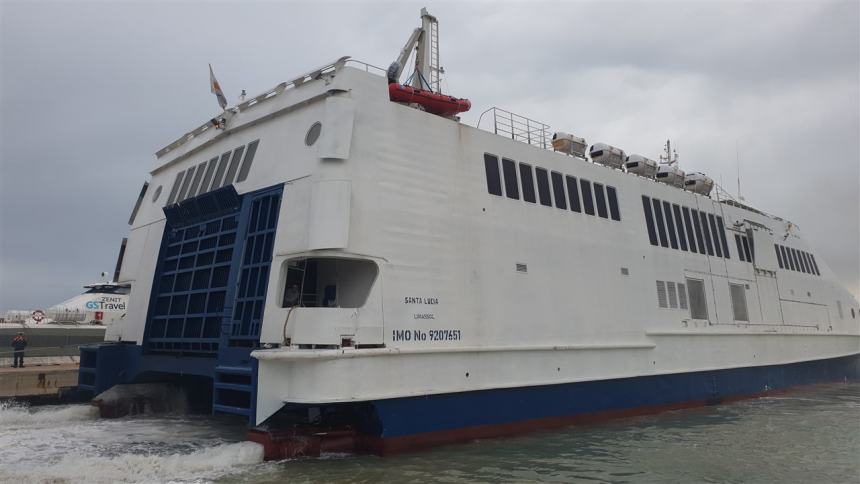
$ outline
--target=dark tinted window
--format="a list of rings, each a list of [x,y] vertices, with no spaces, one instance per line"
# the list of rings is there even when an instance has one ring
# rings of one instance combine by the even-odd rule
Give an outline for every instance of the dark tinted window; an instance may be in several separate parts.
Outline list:
[[[678,239],[681,250],[687,251],[687,244],[684,229],[683,219],[682,221],[680,206],[673,204],[672,207],[672,212],[674,216],[675,224],[677,231]]]
[[[654,213],[655,218],[655,222],[657,229],[660,241],[660,245],[663,247],[667,247],[669,246],[662,213],[661,204],[659,200],[653,198],[652,202]]]
[[[643,208],[645,219],[648,236],[650,241],[651,245],[657,246],[658,244],[651,206],[651,202],[649,197],[643,195],[642,198]]]
[[[539,198],[542,205],[547,206],[552,206],[549,183],[548,174],[546,170],[542,168],[536,168],[537,182]]]
[[[519,194],[518,181],[515,163],[511,160],[503,158],[502,161],[502,166],[504,178],[506,197],[513,199],[519,199]]]
[[[784,269],[784,265],[781,254],[779,250],[779,246],[775,245],[774,246],[779,267],[779,268]]]
[[[754,239],[750,237],[747,237],[750,249],[750,253],[751,257],[750,262],[754,262],[755,260],[755,250]]]
[[[593,215],[595,214],[593,201],[592,196],[591,188],[591,184],[588,180],[580,179],[580,182],[582,198],[585,213],[589,215]]]
[[[204,193],[208,191],[211,184],[211,180],[218,162],[218,157],[215,157],[210,160],[206,170],[205,176],[201,184],[198,194]]]
[[[189,186],[194,175],[196,167],[190,167],[186,172],[186,174],[179,192],[177,196],[176,202],[180,202],[187,198],[187,194]]]
[[[556,207],[562,209],[567,209],[564,181],[563,177],[560,173],[552,172],[551,177],[554,198]]]
[[[723,257],[730,258],[730,254],[726,237],[725,229],[722,217],[718,216],[716,218],[719,237],[720,239],[720,243],[723,249]]]
[[[594,189],[594,193],[597,210],[598,215],[603,218],[608,218],[607,206],[605,198],[604,185],[597,183],[593,184]]]
[[[607,186],[606,188],[609,207],[610,215],[611,219],[618,221],[621,221],[620,215],[617,197],[616,189],[611,186]]]
[[[789,251],[783,246],[780,246],[780,250],[781,250],[784,262],[787,268],[791,270],[795,270],[794,267],[793,262],[791,259]]]
[[[714,249],[717,257],[722,257],[722,250],[720,242],[715,219],[712,213],[707,214],[710,230],[712,237],[714,245]]]
[[[172,204],[175,200],[181,184],[183,180],[183,177],[186,171],[182,171],[177,174],[175,179],[169,196],[166,204]]]
[[[753,260],[751,255],[751,251],[749,246],[748,239],[746,236],[742,236],[741,238],[744,251],[744,255],[746,259],[748,262],[752,262]]]
[[[501,180],[498,159],[495,155],[485,154],[484,156],[486,177],[487,181],[488,193],[500,196],[502,195]]]
[[[705,247],[705,243],[702,231],[702,226],[700,222],[700,216],[698,210],[691,209],[692,220],[697,241],[698,245],[698,249],[699,253],[704,254],[708,253],[707,252]]]
[[[581,212],[580,200],[578,186],[576,177],[567,176],[566,179],[569,199],[571,211]]]
[[[532,203],[536,202],[533,171],[531,166],[526,164],[519,164],[521,186],[522,184],[523,199],[528,202]]]
[[[736,234],[734,236],[736,241],[737,249],[738,256],[741,261],[746,261],[745,255],[744,254],[743,247],[740,235]]]
[[[665,220],[667,227],[670,244],[673,249],[678,249],[678,245],[671,205],[665,201],[663,203],[663,211],[665,215]]]
[[[802,251],[798,251],[798,253],[802,271],[806,273],[810,273],[809,268],[808,270],[807,263],[805,257],[805,253]]]
[[[248,145],[246,153],[237,178],[237,182],[241,182],[246,179],[250,171],[254,158],[259,142],[259,140],[255,140]]]
[[[816,275],[820,275],[819,268],[818,270],[817,264],[814,258],[814,255],[810,254],[810,258],[814,271]]]
[[[792,258],[797,271],[801,271],[802,270],[800,264],[796,249],[790,248],[791,256]]]
[[[221,187],[225,185],[223,178],[226,171],[230,156],[230,152],[226,152],[221,155],[215,175],[213,178],[212,185],[210,190],[214,190]]]
[[[190,188],[189,186],[188,198],[192,198],[196,196],[199,189],[200,183],[206,170],[206,166],[207,162],[203,162],[197,166],[197,168],[192,182]]]
[[[696,245],[694,231],[690,216],[690,210],[686,207],[682,207],[682,211],[684,220],[684,225],[691,252],[696,252]]]
[[[710,231],[708,227],[707,214],[704,212],[699,212],[700,220],[702,229],[702,233],[708,255],[713,256],[714,254]]]
[[[224,180],[224,184],[225,186],[233,183],[236,174],[238,170],[239,164],[245,149],[245,147],[241,146],[234,151]]]

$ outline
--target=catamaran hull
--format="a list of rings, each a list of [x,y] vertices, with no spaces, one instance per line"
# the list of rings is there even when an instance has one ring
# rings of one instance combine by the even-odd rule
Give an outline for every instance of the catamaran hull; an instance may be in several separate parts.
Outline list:
[[[473,391],[335,404],[331,407],[350,408],[355,419],[341,428],[286,429],[275,426],[256,427],[249,435],[249,439],[264,444],[268,460],[319,454],[327,450],[386,454],[469,440],[520,434],[537,430],[618,418],[656,413],[668,410],[703,406],[763,396],[805,385],[860,380],[860,353],[848,356],[795,363],[558,384]],[[309,405],[288,404],[283,411],[300,409]]]

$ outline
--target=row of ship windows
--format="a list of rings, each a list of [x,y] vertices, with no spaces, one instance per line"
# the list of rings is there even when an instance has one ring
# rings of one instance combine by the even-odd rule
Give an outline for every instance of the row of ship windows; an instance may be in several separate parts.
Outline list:
[[[520,185],[522,189],[522,199],[530,203],[538,203],[551,207],[554,203],[556,208],[578,212],[621,221],[616,188],[607,186],[555,172],[549,172],[545,169],[514,161],[506,158],[501,158],[501,171],[498,156],[485,153],[484,158],[488,192],[493,195],[502,196],[502,174],[504,178],[504,196],[513,199],[520,199]],[[535,188],[535,179],[537,183],[537,192]]]
[[[692,209],[656,199],[651,199],[643,194],[642,199],[647,231],[651,245],[676,249],[727,258],[731,259],[726,239],[724,225],[722,217]]]
[[[235,182],[241,182],[247,179],[260,139],[250,142],[247,146],[242,146],[212,158],[177,174],[166,205],[173,204],[231,184]]]
[[[777,260],[778,264],[781,269],[788,269],[809,274],[820,275],[817,265],[813,255],[796,249],[779,245],[775,245]]]

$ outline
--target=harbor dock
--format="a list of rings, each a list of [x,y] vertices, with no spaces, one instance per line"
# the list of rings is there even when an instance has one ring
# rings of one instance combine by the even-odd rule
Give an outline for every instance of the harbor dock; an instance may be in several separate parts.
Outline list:
[[[0,399],[13,398],[18,399],[61,398],[64,390],[76,387],[78,383],[78,363],[63,363],[47,365],[29,365],[22,368],[13,368],[6,366],[0,368]]]

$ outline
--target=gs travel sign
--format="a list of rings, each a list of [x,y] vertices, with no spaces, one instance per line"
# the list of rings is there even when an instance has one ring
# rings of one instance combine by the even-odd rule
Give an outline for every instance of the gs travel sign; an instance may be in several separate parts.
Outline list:
[[[97,300],[88,301],[85,306],[88,310],[97,311],[122,311],[126,310],[126,303],[122,298],[116,297],[103,296]]]

